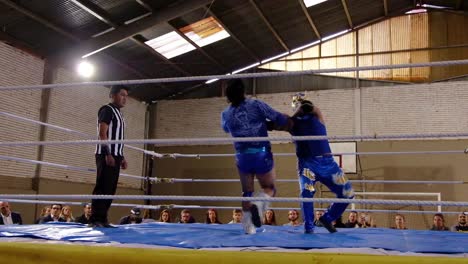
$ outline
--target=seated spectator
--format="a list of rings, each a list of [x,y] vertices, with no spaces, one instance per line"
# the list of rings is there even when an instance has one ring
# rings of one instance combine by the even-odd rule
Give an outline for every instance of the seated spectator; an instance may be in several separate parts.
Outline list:
[[[120,220],[119,224],[121,225],[132,224],[138,224],[142,223],[142,218],[140,217],[141,213],[140,209],[138,208],[134,208],[130,211],[130,215],[122,217]]]
[[[157,221],[152,218],[151,210],[149,209],[145,209],[143,212],[143,216],[142,223],[146,223],[155,222]]]
[[[360,228],[365,228],[376,227],[374,221],[370,215],[371,214],[365,213],[361,213],[358,219],[357,227]]]
[[[39,224],[42,224],[50,222],[66,222],[66,220],[60,217],[61,209],[62,211],[62,205],[60,204],[52,204],[51,207],[50,214],[42,218],[39,222]]]
[[[323,227],[322,223],[319,220],[320,217],[324,215],[324,210],[316,210],[315,213],[314,225],[318,227]]]
[[[334,221],[332,223],[335,228],[346,228],[345,224],[342,221],[342,216],[341,216]]]
[[[300,214],[299,213],[297,210],[293,209],[288,212],[288,218],[289,222],[283,225],[286,226],[298,226],[302,225],[302,224],[299,219]]]
[[[66,220],[66,222],[75,222],[75,220],[73,216],[71,207],[69,206],[63,206],[62,210],[61,211],[60,218],[62,218]]]
[[[208,209],[208,211],[206,213],[206,218],[205,223],[208,224],[222,224],[219,220],[217,215],[217,211],[214,209]]]
[[[264,225],[277,225],[276,220],[275,212],[271,209],[268,209],[265,213],[264,215],[263,222]]]
[[[165,209],[161,211],[160,214],[158,221],[158,222],[169,223],[171,222],[171,218],[170,211],[167,209]]]
[[[227,224],[232,224],[241,223],[243,215],[242,210],[240,209],[234,209],[232,213],[233,213],[232,216],[232,220]]]
[[[406,226],[405,216],[404,218],[404,216],[400,214],[396,214],[395,217],[395,226],[390,228],[395,229],[409,229]]]
[[[440,213],[436,213],[433,217],[433,225],[431,229],[429,230],[436,231],[449,231],[449,228],[445,226],[445,221],[443,215]]]
[[[42,208],[41,213],[38,219],[35,220],[35,224],[39,224],[40,220],[46,216],[50,214],[51,208],[50,206],[46,206]]]
[[[468,212],[463,212],[458,215],[458,223],[451,228],[451,231],[458,232],[468,232],[468,225],[466,221],[466,217],[468,214]]]
[[[196,222],[194,218],[191,215],[190,211],[188,209],[184,209],[183,211],[182,209],[180,216],[180,220],[177,222],[180,223],[186,224],[190,223],[194,223]]]
[[[345,228],[356,228],[358,226],[358,222],[357,217],[358,213],[356,211],[352,211],[349,213],[348,220],[345,224]]]
[[[83,224],[90,224],[90,219],[92,211],[91,203],[85,203],[83,207],[83,214],[75,219],[75,222]]]
[[[11,211],[9,203],[4,201],[0,201],[0,215],[1,213],[0,221],[0,225],[11,225],[15,224],[22,225],[22,219],[20,214],[15,212]]]

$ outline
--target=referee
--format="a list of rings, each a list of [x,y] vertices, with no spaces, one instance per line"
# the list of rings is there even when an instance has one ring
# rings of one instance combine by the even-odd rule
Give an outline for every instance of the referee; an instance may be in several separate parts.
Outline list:
[[[123,155],[123,144],[98,144],[96,148],[95,154],[97,170],[96,184],[93,193],[95,195],[114,195],[116,191],[120,172],[120,168],[127,169],[127,163]],[[123,140],[125,131],[125,122],[121,113],[120,109],[125,106],[128,95],[128,88],[121,86],[113,86],[110,90],[110,103],[101,107],[98,112],[98,134],[99,140]],[[90,226],[97,227],[113,227],[109,224],[108,217],[108,211],[112,203],[111,199],[104,200],[100,199],[96,199],[92,201],[92,215],[90,221]]]

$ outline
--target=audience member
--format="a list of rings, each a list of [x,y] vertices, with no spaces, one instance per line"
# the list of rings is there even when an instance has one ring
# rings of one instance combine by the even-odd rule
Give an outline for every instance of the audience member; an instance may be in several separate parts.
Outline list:
[[[194,223],[196,222],[194,218],[191,215],[190,211],[187,209],[183,209],[180,214],[180,218],[178,222],[179,223],[187,224],[190,223]]]
[[[91,213],[92,211],[91,203],[85,203],[83,206],[83,214],[75,219],[75,222],[83,224],[90,224]]]
[[[219,220],[217,215],[217,211],[214,209],[208,209],[207,213],[206,211],[206,216],[205,223],[208,224],[222,224]]]
[[[451,228],[451,231],[458,232],[467,232],[468,230],[468,225],[466,221],[466,217],[468,214],[468,212],[463,212],[458,215],[458,223]]]
[[[395,225],[395,226],[390,228],[395,229],[409,229],[406,226],[405,216],[404,218],[404,216],[400,214],[396,214],[394,219]]]
[[[0,220],[0,225],[10,225],[15,224],[22,225],[22,219],[20,214],[16,212],[11,211],[9,203],[5,201],[0,201],[0,211],[1,215]]]
[[[167,209],[163,209],[160,213],[160,215],[158,221],[158,222],[169,223],[171,222],[171,218],[170,211]]]
[[[358,214],[356,211],[352,211],[349,213],[348,220],[345,224],[345,228],[356,228],[358,223],[358,222],[357,218]]]
[[[243,214],[241,209],[234,209],[232,213],[232,220],[227,224],[233,224],[240,223],[242,222]]]
[[[276,220],[275,212],[271,209],[268,209],[264,214],[263,220],[263,224],[266,225],[277,225]]]
[[[288,218],[289,222],[286,224],[283,225],[286,226],[299,226],[303,224],[299,221],[299,219],[300,215],[298,211],[294,209],[293,209],[288,212]]]
[[[60,204],[52,204],[51,207],[50,214],[42,218],[39,222],[39,224],[42,224],[50,222],[66,222],[66,220],[65,219],[60,217],[60,214],[62,209],[62,205]]]
[[[151,209],[145,209],[143,212],[143,216],[142,223],[148,223],[155,222],[157,221],[152,218],[152,216]]]
[[[436,231],[449,231],[449,228],[445,226],[445,221],[443,215],[440,213],[436,213],[433,217],[433,225],[431,229],[429,230]]]
[[[338,218],[332,223],[335,228],[346,228],[345,224],[342,221],[342,216],[341,216]]]
[[[61,211],[60,218],[66,219],[64,220],[67,222],[75,222],[75,220],[73,216],[71,207],[66,205],[65,207],[64,205]]]
[[[376,226],[373,219],[370,214],[366,213],[361,213],[358,219],[357,227],[360,228],[365,228],[376,227]]]
[[[50,214],[51,208],[50,206],[46,206],[42,208],[39,218],[36,219],[34,223],[37,224],[39,224],[40,220],[46,216]]]
[[[121,218],[119,223],[120,225],[133,224],[138,224],[142,223],[142,218],[140,217],[141,213],[140,209],[138,208],[133,208],[130,212],[130,214]]]
[[[323,225],[319,220],[319,218],[323,216],[325,212],[324,210],[316,210],[315,213],[314,225],[318,227],[323,227]]]

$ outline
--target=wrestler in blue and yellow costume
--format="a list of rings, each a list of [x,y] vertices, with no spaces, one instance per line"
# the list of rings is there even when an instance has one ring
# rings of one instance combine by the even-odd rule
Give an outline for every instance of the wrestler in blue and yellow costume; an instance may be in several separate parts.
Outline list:
[[[301,198],[313,198],[315,191],[315,182],[320,181],[336,194],[337,198],[345,198],[352,199],[355,195],[351,184],[347,179],[345,175],[333,158],[328,140],[311,140],[309,141],[295,141],[296,149],[296,153],[298,160],[298,172]],[[290,132],[293,136],[327,136],[327,131],[319,109],[314,107],[311,102],[295,95],[293,99],[293,104],[300,108],[292,118],[293,122],[293,126]],[[331,232],[336,232],[336,229],[330,223],[340,217],[348,205],[348,203],[334,203],[324,215],[320,218],[320,222]],[[301,204],[303,213],[303,217],[306,233],[313,233],[314,227],[314,207],[312,202],[305,202]]]

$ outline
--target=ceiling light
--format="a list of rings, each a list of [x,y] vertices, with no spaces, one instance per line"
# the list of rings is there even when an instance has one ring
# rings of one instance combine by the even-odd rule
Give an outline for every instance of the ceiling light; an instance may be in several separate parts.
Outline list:
[[[83,77],[88,78],[92,77],[94,75],[95,69],[94,65],[86,61],[83,61],[78,64],[77,69],[78,74]]]

